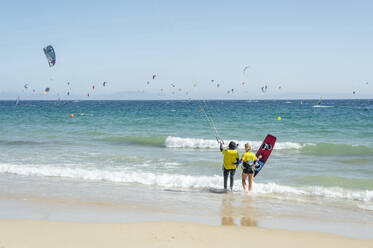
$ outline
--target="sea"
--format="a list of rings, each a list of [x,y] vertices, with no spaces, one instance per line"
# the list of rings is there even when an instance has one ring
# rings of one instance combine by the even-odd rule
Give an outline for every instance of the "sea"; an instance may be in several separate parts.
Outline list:
[[[316,100],[249,100],[222,101],[218,100],[98,101],[21,101],[17,104],[13,101],[0,101],[0,218],[30,218],[81,221],[191,221],[219,225],[256,226],[300,230],[322,231],[352,237],[373,239],[373,100],[323,100],[319,106]],[[237,169],[233,192],[218,194],[223,187],[222,158],[216,136],[220,136],[226,145],[232,140],[237,142],[240,155],[244,152],[244,144],[249,143],[255,153],[268,133],[278,138],[273,151],[264,167],[254,180],[253,191],[244,193],[241,183],[241,168]]]

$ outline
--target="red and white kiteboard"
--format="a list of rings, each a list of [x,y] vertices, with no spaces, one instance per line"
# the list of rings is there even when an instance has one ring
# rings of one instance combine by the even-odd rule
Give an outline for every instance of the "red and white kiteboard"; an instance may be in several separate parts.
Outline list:
[[[276,137],[269,134],[268,134],[264,140],[260,148],[257,152],[256,155],[258,158],[261,154],[262,156],[256,164],[254,168],[254,177],[259,173],[264,166],[272,151],[274,147],[276,141]]]

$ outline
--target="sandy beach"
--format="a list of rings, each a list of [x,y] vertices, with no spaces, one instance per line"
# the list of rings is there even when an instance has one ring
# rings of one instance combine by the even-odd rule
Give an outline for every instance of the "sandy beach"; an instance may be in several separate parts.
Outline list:
[[[350,247],[373,247],[373,240],[352,239],[326,233],[292,231],[269,229],[254,227],[219,226],[182,222],[153,222],[131,223],[89,223],[59,222],[35,220],[0,220],[0,248],[27,247],[33,248],[56,247],[159,247],[223,247],[242,246],[279,247]]]

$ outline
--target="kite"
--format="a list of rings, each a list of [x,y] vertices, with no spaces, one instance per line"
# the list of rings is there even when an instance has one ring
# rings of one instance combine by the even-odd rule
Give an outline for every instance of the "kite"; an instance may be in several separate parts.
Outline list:
[[[56,61],[56,57],[54,49],[51,45],[46,46],[48,47],[43,48],[44,53],[48,61],[49,67],[51,67],[55,65]]]
[[[105,87],[108,83],[104,81],[103,83],[103,87]]]
[[[51,90],[50,89],[48,86],[46,89],[45,87],[44,94],[49,94],[47,93]]]
[[[243,70],[243,74],[245,74],[247,69],[251,67],[248,66],[245,66]]]
[[[24,86],[24,87],[27,91],[28,88],[28,86],[27,82]]]
[[[262,85],[261,89],[264,94],[267,90],[268,88],[268,86],[267,85],[263,86]]]
[[[152,77],[153,81],[157,75],[154,74]]]

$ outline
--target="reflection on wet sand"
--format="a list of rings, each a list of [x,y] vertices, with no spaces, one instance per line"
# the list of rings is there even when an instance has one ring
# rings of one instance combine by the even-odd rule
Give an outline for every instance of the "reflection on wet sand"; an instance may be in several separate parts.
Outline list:
[[[225,225],[226,226],[231,225],[235,225],[233,217],[229,216],[223,216],[221,220],[221,225]]]
[[[254,209],[252,205],[252,201],[251,196],[247,195],[236,195],[229,193],[222,196],[221,219],[221,225],[226,226],[232,225],[236,225],[235,218],[240,219],[240,226],[257,226],[256,215]]]

